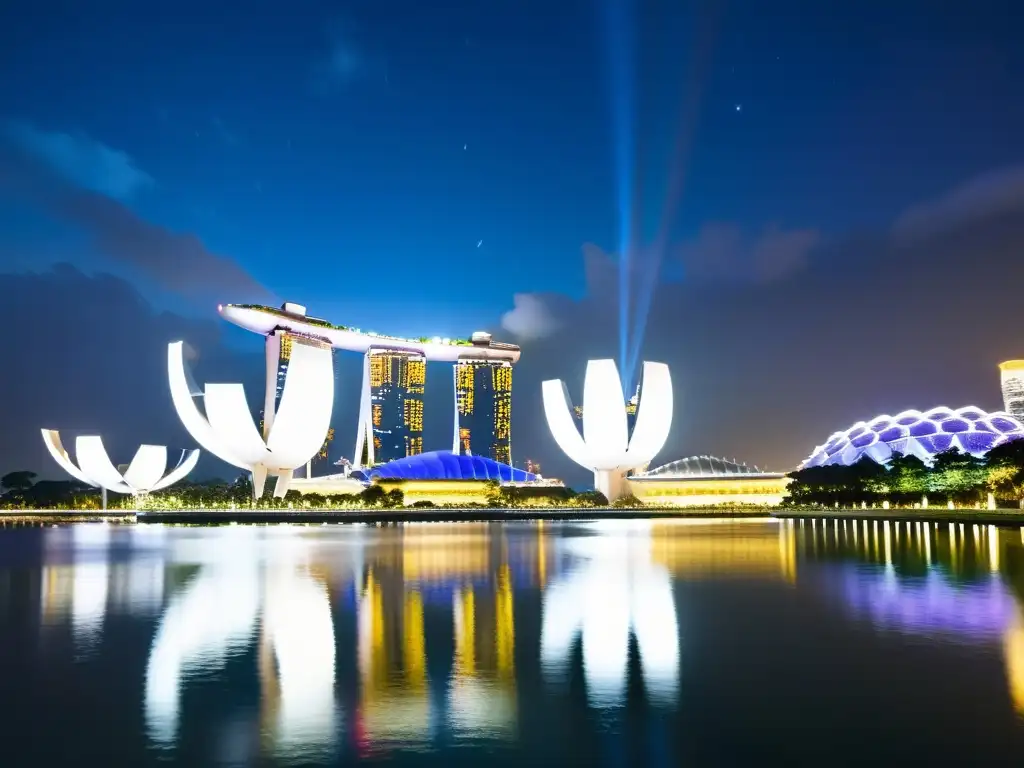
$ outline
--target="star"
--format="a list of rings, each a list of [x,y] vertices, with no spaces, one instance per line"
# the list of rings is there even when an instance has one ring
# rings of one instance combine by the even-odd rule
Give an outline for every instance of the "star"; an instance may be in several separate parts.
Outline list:
[[[736,112],[740,112],[742,108],[742,105],[740,104],[736,104],[735,106],[735,110]]]

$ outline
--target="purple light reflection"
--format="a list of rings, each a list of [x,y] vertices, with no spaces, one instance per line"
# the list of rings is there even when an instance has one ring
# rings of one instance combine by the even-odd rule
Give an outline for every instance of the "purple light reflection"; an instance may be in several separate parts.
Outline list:
[[[856,614],[868,617],[874,625],[906,633],[952,635],[968,641],[998,640],[1012,622],[1018,611],[1015,599],[998,576],[991,576],[981,583],[953,584],[938,571],[932,570],[924,577],[904,577],[890,571],[857,567],[843,568],[840,580],[842,593],[848,607]]]

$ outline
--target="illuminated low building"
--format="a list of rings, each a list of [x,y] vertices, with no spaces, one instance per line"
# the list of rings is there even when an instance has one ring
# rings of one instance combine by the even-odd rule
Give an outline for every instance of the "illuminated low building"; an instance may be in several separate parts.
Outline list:
[[[407,506],[419,501],[429,501],[435,504],[487,503],[494,484],[529,483],[538,479],[536,475],[483,456],[473,455],[462,455],[441,451],[434,451],[399,460],[368,470],[356,470],[351,476],[375,483],[387,491],[398,488],[402,490]]]
[[[294,488],[302,493],[317,493],[325,495],[358,493],[371,485],[377,485],[387,492],[399,488],[403,493],[406,506],[419,501],[429,501],[436,505],[455,504],[488,503],[495,482],[501,485],[561,485],[556,481],[544,481],[537,475],[483,456],[460,455],[445,451],[434,451],[407,457],[371,468],[354,469],[346,475],[335,475],[294,481]]]
[[[630,489],[636,497],[647,505],[695,507],[740,506],[780,506],[790,479],[783,473],[764,472],[755,467],[710,456],[694,456],[669,463],[628,478]]]

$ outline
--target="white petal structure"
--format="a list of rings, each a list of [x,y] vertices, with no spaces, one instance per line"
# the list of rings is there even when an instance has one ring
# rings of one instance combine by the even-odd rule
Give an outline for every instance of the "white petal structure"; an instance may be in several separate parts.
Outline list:
[[[75,451],[78,464],[74,463],[64,447],[58,430],[41,429],[44,442],[51,455],[68,474],[86,484],[125,494],[141,494],[166,488],[184,478],[196,466],[200,453],[198,449],[182,451],[177,464],[167,473],[168,450],[165,446],[141,445],[131,462],[123,472],[112,463],[99,436],[78,436]]]
[[[282,498],[287,491],[294,470],[303,465],[317,454],[329,429],[334,397],[333,359],[330,346],[310,339],[308,343],[295,337],[291,346],[287,370],[279,397],[274,398],[275,412],[265,419],[266,434],[262,435],[253,420],[242,383],[207,383],[202,391],[195,385],[186,367],[183,341],[173,342],[168,346],[168,370],[172,401],[184,426],[201,446],[227,463],[252,472],[254,493],[257,498],[262,495],[268,473],[277,476],[274,495]],[[196,398],[203,398],[205,414],[196,404]]]
[[[644,362],[636,422],[630,437],[620,375],[613,359],[588,361],[584,384],[583,434],[576,428],[571,402],[562,380],[546,380],[542,386],[544,410],[549,427],[558,445],[570,459],[595,472],[595,487],[611,501],[626,494],[625,476],[628,472],[646,466],[662,448],[668,436],[672,419],[673,399],[671,378],[667,364]]]

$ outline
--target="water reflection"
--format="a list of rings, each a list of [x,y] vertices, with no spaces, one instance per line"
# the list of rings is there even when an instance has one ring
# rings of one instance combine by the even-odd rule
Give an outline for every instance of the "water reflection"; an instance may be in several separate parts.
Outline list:
[[[257,529],[230,527],[216,530],[214,538],[221,556],[211,563],[201,565],[199,573],[171,597],[158,625],[148,660],[145,681],[145,714],[150,737],[159,746],[173,746],[178,734],[180,702],[188,682],[220,672],[232,657],[245,654],[255,642],[258,646],[258,667],[261,695],[261,723],[272,751],[294,756],[310,745],[328,749],[335,730],[335,634],[325,574],[317,574],[296,556],[295,548],[287,547],[281,559],[260,564]]]
[[[887,522],[620,521],[588,524],[413,524],[402,526],[235,526],[207,529],[89,525],[47,529],[41,533],[38,621],[48,638],[70,635],[69,659],[85,670],[115,658],[116,673],[136,679],[145,748],[151,755],[189,765],[207,762],[300,764],[447,754],[449,749],[478,749],[470,763],[497,755],[567,764],[577,760],[650,760],[672,763],[675,735],[670,720],[685,715],[688,685],[702,692],[688,700],[714,701],[714,685],[738,684],[746,696],[756,696],[749,681],[772,673],[771,657],[750,668],[777,612],[793,602],[815,604],[816,621],[850,622],[889,638],[925,638],[956,648],[980,649],[1002,658],[1007,699],[1024,715],[1024,531]],[[737,655],[709,674],[710,648]],[[48,665],[54,664],[61,645],[47,640]],[[93,684],[94,697],[103,703],[106,690]],[[643,745],[638,757],[625,755],[631,745]]]
[[[638,646],[644,683],[652,699],[667,705],[674,703],[678,685],[679,661],[679,631],[668,569],[652,562],[651,523],[629,524],[625,536],[583,538],[566,542],[565,549],[575,560],[574,566],[545,590],[541,639],[541,658],[544,671],[550,678],[566,679],[574,643],[580,638],[587,695],[592,707],[610,707],[620,704],[625,697],[630,638],[634,637]]]
[[[826,521],[786,525],[797,528],[807,559],[819,563],[839,563],[838,568],[831,568],[817,581],[837,594],[848,612],[882,630],[962,644],[999,648],[1003,656],[1008,690],[1016,710],[1024,715],[1024,615],[1021,603],[1024,591],[1024,529],[949,523],[945,524],[901,521]]]

